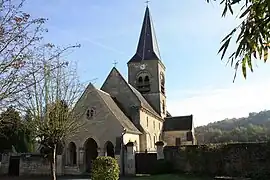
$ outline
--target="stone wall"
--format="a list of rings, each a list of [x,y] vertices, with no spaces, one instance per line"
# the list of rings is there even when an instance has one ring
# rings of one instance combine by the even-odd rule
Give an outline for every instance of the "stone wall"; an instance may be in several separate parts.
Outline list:
[[[0,175],[8,174],[9,162],[9,155],[7,154],[1,154],[2,160],[1,158],[0,167]]]
[[[218,145],[184,146],[180,147],[172,146],[168,146],[164,148],[164,158],[173,164],[173,169],[177,172],[184,172],[204,174],[211,175],[222,175],[235,176],[252,177],[260,175],[261,176],[267,176],[270,172],[270,145],[266,143],[241,143],[237,144],[222,144]]]
[[[2,161],[0,167],[0,175],[7,175],[9,172],[9,165],[10,161],[9,161],[11,156],[19,156],[19,167],[18,165],[19,171],[19,175],[49,175],[50,173],[50,163],[48,159],[49,158],[44,158],[44,156],[39,154],[14,154],[9,153],[11,154],[3,154],[2,157]],[[56,173],[59,175],[63,175],[63,170],[62,155],[57,155],[56,169]]]
[[[49,175],[50,173],[50,164],[49,160],[42,157],[43,156],[35,155],[22,155],[20,161],[20,175]]]

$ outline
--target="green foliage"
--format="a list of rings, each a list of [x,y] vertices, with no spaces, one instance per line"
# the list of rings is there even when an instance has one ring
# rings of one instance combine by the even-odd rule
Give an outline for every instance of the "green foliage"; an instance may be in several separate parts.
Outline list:
[[[178,166],[177,169],[183,169],[184,172],[188,172],[192,174],[195,174],[211,176],[223,176],[246,177],[250,177],[253,179],[269,179],[270,175],[268,168],[270,164],[269,158],[270,150],[270,143],[221,143],[219,144],[215,144],[192,146],[186,146],[180,147],[177,154],[178,158],[173,158],[181,161],[174,162]]]
[[[18,152],[31,152],[33,149],[33,140],[32,138],[30,129],[28,129],[28,125],[27,122],[23,121],[18,111],[16,111],[13,107],[9,107],[6,111],[2,112],[0,116],[1,121],[0,122],[1,126],[4,127],[1,132],[0,141],[1,145],[0,152],[3,151],[8,150],[12,150],[12,146],[14,146],[15,150]]]
[[[205,126],[196,127],[195,130],[197,139],[199,144],[217,143],[238,142],[255,142],[268,141],[270,137],[270,111],[263,111],[258,113],[250,113],[248,117],[244,118],[239,118],[227,119],[213,123],[211,123]]]
[[[159,159],[161,160],[156,160],[158,161],[154,164],[155,168],[154,172],[151,174],[168,174],[173,172],[173,167],[171,163],[171,162],[168,161],[164,159]]]
[[[118,164],[116,159],[115,159],[111,157],[99,156],[101,157],[97,157],[97,158],[93,163],[92,176],[92,180],[118,180],[119,178],[119,174],[120,172]]]
[[[256,60],[263,60],[265,63],[269,57],[268,55],[270,47],[270,0],[221,0],[220,4],[224,5],[224,9],[222,15],[222,17],[226,16],[228,11],[234,16],[234,7],[241,5],[240,13],[236,13],[236,17],[238,17],[241,21],[240,25],[234,28],[222,41],[223,44],[219,50],[219,53],[222,53],[221,58],[223,60],[231,41],[234,36],[238,33],[236,37],[236,43],[238,46],[234,52],[229,56],[228,61],[231,65],[235,67],[235,72],[234,81],[235,79],[237,70],[240,64],[242,71],[243,75],[246,79],[247,73],[247,67],[253,72],[253,62]],[[210,0],[205,1],[210,2]]]

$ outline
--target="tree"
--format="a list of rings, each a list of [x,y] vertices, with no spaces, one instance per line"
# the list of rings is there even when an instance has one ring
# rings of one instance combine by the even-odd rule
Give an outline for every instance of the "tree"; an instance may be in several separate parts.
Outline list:
[[[31,56],[32,50],[36,48],[39,42],[42,38],[41,34],[47,30],[42,27],[46,20],[43,18],[34,19],[30,17],[30,15],[21,11],[22,5],[23,7],[24,0],[19,1],[9,0],[2,0],[0,3],[0,15],[1,13],[0,22],[0,74],[0,108],[4,107],[8,104],[16,99],[21,91],[22,90],[31,85],[28,82],[29,75],[32,73],[29,68],[28,61]]]
[[[36,77],[35,81],[32,78],[32,74],[41,74],[43,70],[43,65],[39,58],[48,58],[42,61],[49,61],[64,54],[68,50],[78,46],[70,46],[62,48],[58,48],[57,51],[51,51],[46,57],[42,55],[47,47],[53,47],[51,43],[43,44],[39,41],[43,38],[42,34],[48,31],[43,26],[46,21],[46,18],[33,18],[28,14],[21,11],[25,0],[0,0],[0,15],[1,13],[0,22],[0,111],[4,111],[8,105],[17,105],[17,101],[23,94],[24,90],[43,80],[44,77]],[[57,69],[59,67],[55,65],[51,70]],[[0,133],[3,128],[0,125]]]
[[[60,61],[58,57],[48,61],[47,58],[39,58],[42,59],[46,59],[46,61],[41,61],[43,67],[42,72],[34,73],[31,76],[31,81],[35,84],[24,90],[24,97],[21,98],[20,102],[20,106],[32,113],[31,114],[32,119],[31,128],[35,133],[35,137],[39,139],[39,143],[44,147],[50,151],[49,156],[51,164],[51,171],[52,179],[55,180],[56,178],[55,166],[56,162],[56,153],[57,145],[61,144],[67,138],[73,135],[82,125],[77,119],[76,115],[72,110],[83,89],[81,84],[78,80],[75,69],[64,61]],[[48,49],[47,53],[49,54],[53,49],[53,47],[47,47]],[[46,53],[41,55],[46,57]],[[42,79],[43,80],[35,81],[38,79]],[[33,67],[36,65],[33,62]]]
[[[13,146],[17,152],[28,152],[32,149],[29,147],[32,141],[31,138],[29,138],[28,134],[29,130],[27,124],[22,121],[20,114],[14,107],[8,107],[7,110],[1,113],[0,117],[2,120],[0,123],[4,128],[0,136],[1,145],[0,152],[7,150],[11,151]]]
[[[236,42],[237,46],[236,50],[228,56],[228,61],[235,70],[234,80],[235,80],[237,72],[239,66],[241,66],[242,71],[244,78],[246,78],[248,67],[253,73],[253,65],[256,60],[262,60],[266,63],[269,57],[268,55],[270,47],[270,0],[221,0],[220,4],[224,4],[224,9],[221,17],[226,17],[228,10],[233,16],[234,12],[233,8],[240,4],[242,5],[239,15],[235,15],[241,20],[241,23],[230,32],[222,41],[223,44],[219,50],[219,53],[221,53],[221,59],[224,59],[226,53],[232,39],[232,38],[236,38]],[[207,0],[205,1],[209,2],[212,0]]]

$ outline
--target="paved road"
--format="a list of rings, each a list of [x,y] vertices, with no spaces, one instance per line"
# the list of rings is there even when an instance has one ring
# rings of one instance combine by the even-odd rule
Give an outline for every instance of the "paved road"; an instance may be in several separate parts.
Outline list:
[[[1,176],[0,175],[0,179],[3,180],[50,180],[51,178],[47,176],[31,177],[24,177],[26,176],[17,177]],[[69,177],[59,177],[56,179],[63,180],[92,180],[88,177],[84,176],[71,176]],[[122,177],[122,178],[119,179],[121,180],[131,180],[135,178]]]

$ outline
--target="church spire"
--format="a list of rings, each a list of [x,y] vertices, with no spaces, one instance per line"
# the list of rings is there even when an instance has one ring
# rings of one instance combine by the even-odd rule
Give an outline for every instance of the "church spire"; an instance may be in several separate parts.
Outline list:
[[[135,54],[131,59],[129,62],[139,62],[143,60],[161,60],[159,50],[155,33],[153,24],[149,10],[149,8],[147,5],[146,9],[142,27],[138,44],[136,53]]]

